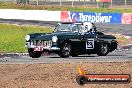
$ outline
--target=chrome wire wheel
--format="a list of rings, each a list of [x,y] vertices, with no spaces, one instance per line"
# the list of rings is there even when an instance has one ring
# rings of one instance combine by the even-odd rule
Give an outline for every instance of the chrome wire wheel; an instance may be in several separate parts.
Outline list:
[[[99,47],[97,55],[102,56],[106,56],[109,52],[109,47],[107,43],[101,43]]]
[[[62,53],[66,55],[69,55],[71,50],[71,48],[69,44],[67,43],[65,43],[64,47],[62,49]]]
[[[70,56],[71,48],[71,46],[70,42],[66,41],[67,42],[63,42],[61,46],[60,52],[58,54],[59,56],[65,58]]]
[[[106,53],[108,52],[108,45],[106,44],[102,44],[101,47],[101,52],[105,54]]]

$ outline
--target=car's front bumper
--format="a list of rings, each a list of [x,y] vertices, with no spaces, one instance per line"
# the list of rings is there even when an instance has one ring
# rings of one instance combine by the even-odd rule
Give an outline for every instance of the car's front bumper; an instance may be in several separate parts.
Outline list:
[[[55,46],[51,45],[45,46],[36,46],[32,44],[34,43],[28,42],[27,41],[25,47],[28,48],[32,48],[33,49],[42,47],[41,48],[43,49],[41,50],[46,50],[53,51],[56,50],[54,51],[59,50],[60,50],[60,48],[54,45]]]

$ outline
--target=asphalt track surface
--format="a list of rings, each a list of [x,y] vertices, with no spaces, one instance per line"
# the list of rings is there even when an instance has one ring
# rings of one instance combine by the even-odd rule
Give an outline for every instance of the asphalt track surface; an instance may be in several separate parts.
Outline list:
[[[53,54],[47,55],[49,54],[44,54],[39,58],[32,58],[27,55],[9,55],[3,56],[5,55],[0,55],[0,64],[23,64],[27,63],[31,64],[38,63],[71,63],[80,62],[78,63],[83,62],[119,62],[128,61],[132,61],[132,48],[128,48],[130,49],[120,50],[116,50],[110,53],[106,56],[97,56],[96,54],[86,55],[80,55],[77,57],[61,58],[57,55]],[[98,29],[98,30],[102,31],[107,32],[119,33],[127,35],[132,36],[132,25],[113,24],[96,24],[96,25]],[[54,27],[57,22],[47,22],[29,21],[8,20],[0,20],[0,23],[19,24],[17,25],[35,25],[46,26],[50,26]]]
[[[68,58],[60,58],[58,55],[54,54],[49,54],[51,55],[44,53],[46,54],[44,54],[39,58],[32,58],[27,55],[23,55],[21,56],[17,55],[1,56],[0,59],[0,64],[23,64],[28,63],[26,64],[42,63],[73,63],[78,62],[76,63],[85,62],[119,62],[128,61],[132,61],[132,49],[127,50],[129,49],[125,50],[122,51],[118,50],[117,50],[108,54],[107,56],[97,56],[96,54],[86,55],[88,54],[82,55],[77,56],[79,57],[71,57],[71,56]]]

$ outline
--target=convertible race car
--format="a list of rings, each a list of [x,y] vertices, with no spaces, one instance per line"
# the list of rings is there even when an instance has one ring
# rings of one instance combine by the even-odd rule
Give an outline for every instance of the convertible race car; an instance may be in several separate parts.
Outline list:
[[[110,52],[115,51],[113,50],[117,49],[117,44],[116,37],[115,37],[111,35],[105,35],[104,33],[97,31],[95,25],[94,26],[93,24],[91,29],[91,25],[86,25],[90,23],[85,22],[77,23],[73,23],[67,22],[69,23],[58,23],[55,28],[53,32],[54,33],[39,33],[29,34],[25,36],[26,42],[26,46],[28,50],[29,56],[33,58],[37,58],[41,56],[42,53],[46,52],[51,53],[55,53],[59,55],[61,57],[65,58],[71,56],[75,57],[82,54],[96,54],[100,56],[105,56]],[[94,29],[94,30],[92,29],[93,27]]]

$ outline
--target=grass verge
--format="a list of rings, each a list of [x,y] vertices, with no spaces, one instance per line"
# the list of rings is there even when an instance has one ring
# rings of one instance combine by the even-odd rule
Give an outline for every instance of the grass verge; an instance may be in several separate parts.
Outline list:
[[[15,4],[11,3],[12,4],[6,3],[8,4],[0,3],[0,9],[26,9],[24,10],[30,9],[36,10],[35,9],[39,10],[37,9],[41,10],[45,10],[58,11],[62,10],[61,11],[63,10],[64,12],[64,10],[69,11],[74,11],[78,12],[76,11],[81,12],[110,12],[114,13],[112,12],[123,13],[132,13],[132,8],[126,9],[128,8],[93,8],[81,6],[74,7],[66,6],[68,7],[64,6],[59,7],[61,6],[54,6],[48,5],[50,6],[44,5],[38,5],[40,6],[34,5],[25,5],[17,4],[19,5]]]
[[[36,32],[40,33],[44,32],[42,33],[47,33],[52,32],[52,28],[48,27],[32,26],[24,26],[20,25],[6,24],[0,24],[0,52],[27,52],[26,48],[25,47],[25,35],[29,33],[36,33]]]

